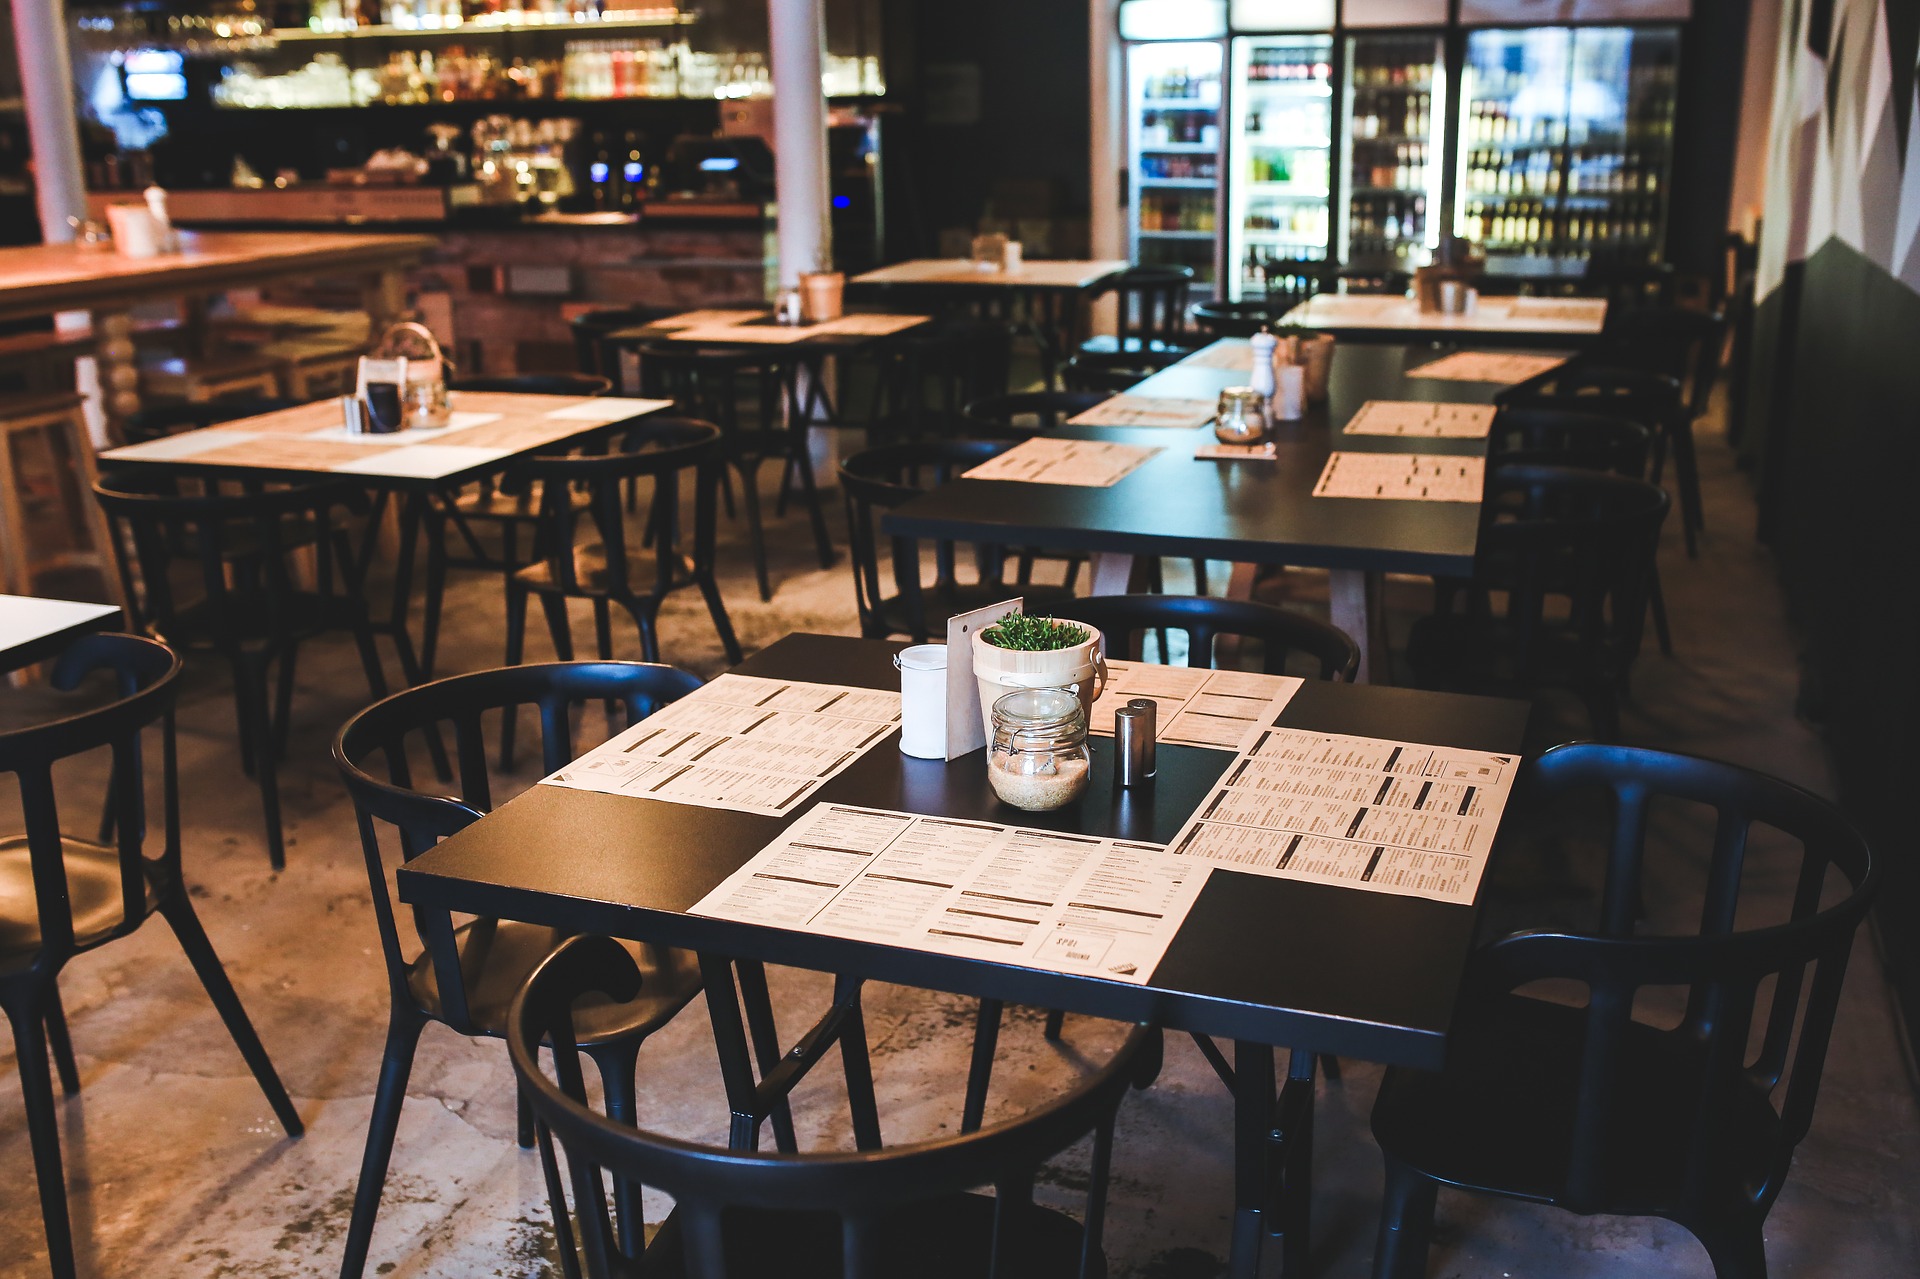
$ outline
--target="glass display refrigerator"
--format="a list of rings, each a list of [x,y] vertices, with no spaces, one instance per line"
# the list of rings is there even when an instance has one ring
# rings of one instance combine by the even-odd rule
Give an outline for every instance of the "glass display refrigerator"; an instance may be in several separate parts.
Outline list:
[[[1438,242],[1443,176],[1442,152],[1447,101],[1444,50],[1440,33],[1375,32],[1350,36],[1346,44],[1340,167],[1346,183],[1338,233],[1339,260],[1351,271],[1378,274],[1408,273],[1430,261]]]
[[[1298,291],[1292,277],[1310,268],[1316,275],[1328,259],[1331,229],[1334,39],[1330,32],[1239,36],[1230,41],[1231,65],[1225,260],[1229,300]]]
[[[1658,263],[1665,238],[1680,36],[1674,28],[1583,27],[1472,31],[1468,34],[1460,97],[1460,140],[1455,192],[1455,233],[1483,245],[1490,275],[1564,278]]]
[[[1215,276],[1215,247],[1218,235],[1220,131],[1223,48],[1217,41],[1181,40],[1129,44],[1126,63],[1129,136],[1128,257],[1139,265],[1184,265],[1194,269],[1198,295],[1210,294]]]

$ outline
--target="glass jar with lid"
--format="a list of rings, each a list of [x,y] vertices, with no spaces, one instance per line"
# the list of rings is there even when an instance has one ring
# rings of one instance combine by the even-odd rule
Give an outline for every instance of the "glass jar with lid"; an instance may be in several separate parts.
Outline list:
[[[990,784],[1001,800],[1025,811],[1046,811],[1061,808],[1079,799],[1085,790],[1091,767],[1091,753],[1087,743],[1087,718],[1079,696],[1070,689],[1034,688],[1010,692],[995,700],[992,710],[993,739],[987,757]]]

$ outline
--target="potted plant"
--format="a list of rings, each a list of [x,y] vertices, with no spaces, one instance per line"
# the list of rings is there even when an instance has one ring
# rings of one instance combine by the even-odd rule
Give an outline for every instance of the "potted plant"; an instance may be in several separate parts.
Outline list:
[[[1088,711],[1104,686],[1106,673],[1098,632],[1080,624],[1016,612],[972,633],[972,665],[979,687],[983,718],[990,737],[993,700],[1008,692],[1019,688],[1065,688],[1074,690]]]

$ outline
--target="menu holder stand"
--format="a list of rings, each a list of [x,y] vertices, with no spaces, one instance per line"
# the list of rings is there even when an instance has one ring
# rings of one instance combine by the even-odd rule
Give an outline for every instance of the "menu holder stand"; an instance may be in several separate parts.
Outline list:
[[[1023,608],[1023,598],[1015,598],[954,616],[949,619],[946,636],[948,653],[947,670],[946,758],[950,760],[987,746],[985,721],[972,661],[972,634]]]

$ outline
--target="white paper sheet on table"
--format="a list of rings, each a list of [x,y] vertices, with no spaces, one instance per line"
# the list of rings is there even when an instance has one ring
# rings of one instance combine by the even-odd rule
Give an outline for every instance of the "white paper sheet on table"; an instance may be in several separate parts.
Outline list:
[[[1215,404],[1204,400],[1122,394],[1110,398],[1068,419],[1070,424],[1081,425],[1190,429],[1203,425],[1214,416]]]
[[[1156,703],[1156,740],[1165,743],[1238,751],[1261,726],[1271,723],[1305,681],[1299,678],[1228,670],[1168,666],[1108,659],[1108,680],[1089,717],[1090,733],[1113,735],[1113,712],[1135,698],[1148,698]]]
[[[707,325],[734,325],[757,319],[769,314],[766,310],[746,310],[704,309],[686,312],[639,326],[665,332]]]
[[[818,804],[691,909],[693,914],[1140,984],[1146,984],[1211,871],[1194,858],[1174,858],[1158,845],[844,805]]]
[[[1257,733],[1169,846],[1171,852],[1256,874],[1317,881],[1366,890],[1469,905],[1475,896],[1520,762],[1519,756],[1271,727]]]
[[[374,452],[367,456],[328,468],[337,473],[429,479],[440,478],[469,468],[493,462],[512,455],[509,449],[421,443]]]
[[[899,692],[727,674],[639,722],[543,780],[545,784],[776,816],[786,814],[894,730],[900,718]]]
[[[1482,501],[1486,460],[1481,457],[1457,457],[1443,455],[1336,451],[1330,455],[1312,493],[1314,497],[1469,502]]]
[[[814,327],[813,332],[846,335],[883,336],[913,328],[927,322],[931,317],[923,315],[871,313],[850,313],[832,320],[824,321]]]
[[[547,419],[608,423],[639,416],[671,407],[673,401],[667,400],[609,396],[587,399],[580,403],[549,411],[541,416]]]
[[[1405,376],[1437,379],[1514,384],[1537,377],[1563,364],[1566,357],[1509,353],[1460,351],[1407,371]]]
[[[121,459],[162,461],[183,460],[201,453],[238,444],[249,443],[261,437],[257,433],[229,430],[216,427],[190,431],[109,450],[101,454],[103,460],[111,461]]]
[[[1497,410],[1493,405],[1482,405],[1412,401],[1368,400],[1343,429],[1346,434],[1438,438],[1487,438]]]
[[[1051,437],[1031,438],[963,473],[965,478],[1005,480],[1090,487],[1110,487],[1163,450],[1157,448]]]

